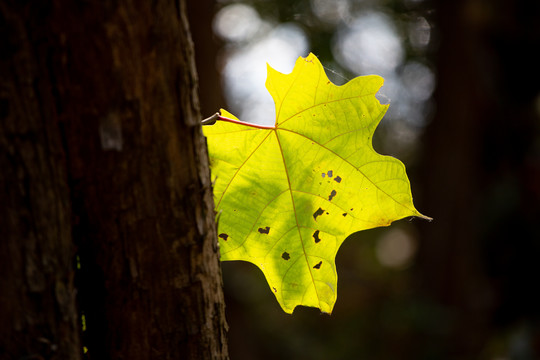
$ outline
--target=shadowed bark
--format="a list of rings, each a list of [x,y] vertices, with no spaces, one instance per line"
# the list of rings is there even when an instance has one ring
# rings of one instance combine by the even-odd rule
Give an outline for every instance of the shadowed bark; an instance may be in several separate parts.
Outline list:
[[[74,2],[58,0],[50,3],[24,4],[15,0],[0,6],[3,47],[1,60],[0,139],[0,174],[1,227],[7,230],[7,241],[1,241],[0,268],[3,280],[0,290],[0,351],[16,359],[24,357],[70,359],[82,358],[82,344],[87,348],[86,359],[227,359],[226,328],[211,189],[205,142],[201,130],[194,56],[183,1],[164,1]],[[85,320],[85,330],[80,340],[75,298],[76,293],[80,310]]]

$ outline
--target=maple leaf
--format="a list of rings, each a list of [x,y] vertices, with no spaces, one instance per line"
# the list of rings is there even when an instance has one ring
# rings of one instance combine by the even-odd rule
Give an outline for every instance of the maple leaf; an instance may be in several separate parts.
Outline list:
[[[242,260],[251,262],[262,270],[272,291],[285,312],[290,313],[299,305],[318,307],[322,312],[331,313],[337,297],[337,276],[335,260],[338,249],[346,237],[353,232],[388,225],[395,220],[411,216],[427,218],[415,209],[404,165],[397,159],[376,153],[372,146],[372,135],[389,106],[380,104],[375,95],[384,82],[380,76],[357,77],[343,86],[337,86],[329,81],[317,57],[310,53],[307,57],[298,59],[291,74],[282,74],[268,66],[266,86],[275,101],[276,113],[276,126],[260,126],[239,121],[235,116],[224,110],[215,125],[203,127],[208,143],[211,171],[215,179],[214,194],[216,209],[219,214],[218,230],[222,260]]]

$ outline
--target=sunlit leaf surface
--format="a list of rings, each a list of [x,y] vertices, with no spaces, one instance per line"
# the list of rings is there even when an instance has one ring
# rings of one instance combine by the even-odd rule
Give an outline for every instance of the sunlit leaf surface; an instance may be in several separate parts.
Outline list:
[[[266,85],[276,104],[276,127],[260,128],[241,123],[234,115],[222,110],[222,120],[211,126],[204,126],[204,132],[207,137],[212,174],[215,179],[214,194],[216,209],[219,214],[218,230],[222,260],[242,260],[251,262],[262,270],[272,291],[285,312],[292,313],[296,306],[301,305],[320,308],[322,312],[331,313],[337,297],[337,278],[335,256],[344,239],[353,232],[388,225],[393,221],[410,216],[425,217],[414,208],[410,188],[404,165],[395,158],[378,154],[372,149],[372,138],[374,131],[389,106],[380,104],[375,95],[384,82],[380,76],[358,77],[340,87],[330,82],[317,58],[312,54],[304,58],[299,58],[291,74],[282,74],[269,67]]]

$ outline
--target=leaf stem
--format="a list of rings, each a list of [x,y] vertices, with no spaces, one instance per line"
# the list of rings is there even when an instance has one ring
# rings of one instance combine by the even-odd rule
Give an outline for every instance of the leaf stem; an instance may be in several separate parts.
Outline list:
[[[201,123],[203,125],[214,125],[218,119],[219,120],[233,123],[247,126],[259,129],[275,129],[275,126],[269,126],[251,123],[229,118],[223,116],[218,112],[207,118],[202,120]]]
[[[248,126],[259,129],[275,129],[275,126],[271,126],[256,124],[242,121],[225,117],[218,115],[218,120],[229,122],[242,125]]]
[[[201,123],[203,125],[212,125],[216,123],[216,122],[219,118],[220,114],[217,112],[211,116],[207,118],[202,120]]]

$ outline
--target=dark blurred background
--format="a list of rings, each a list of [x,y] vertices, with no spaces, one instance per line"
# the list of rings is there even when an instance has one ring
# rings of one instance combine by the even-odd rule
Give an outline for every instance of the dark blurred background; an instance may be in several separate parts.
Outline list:
[[[273,123],[275,107],[265,88],[266,62],[281,72],[290,73],[297,57],[313,52],[320,58],[331,80],[340,85],[357,75],[378,74],[386,79],[378,98],[391,107],[375,134],[374,145],[378,152],[400,158],[407,166],[416,207],[435,221],[402,220],[387,228],[352,234],[336,256],[339,280],[338,300],[331,317],[315,309],[297,308],[292,316],[283,313],[258,268],[243,262],[223,262],[231,359],[540,359],[540,130],[540,0],[458,0],[452,1],[392,0],[188,0],[189,16],[197,55],[202,112],[207,117],[223,106],[247,122]]]

